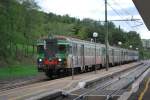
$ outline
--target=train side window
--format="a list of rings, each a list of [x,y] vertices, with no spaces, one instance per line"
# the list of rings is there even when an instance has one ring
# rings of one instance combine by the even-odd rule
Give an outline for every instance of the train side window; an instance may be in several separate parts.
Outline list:
[[[102,49],[102,55],[105,55],[106,51],[104,47]]]
[[[99,56],[99,48],[97,48],[97,56]]]
[[[74,53],[77,57],[78,48],[77,44],[75,44]]]
[[[75,46],[77,47],[76,50],[76,54],[78,57],[79,53],[79,45]]]
[[[96,55],[99,56],[99,49],[97,47],[96,51]]]
[[[101,48],[99,48],[99,51],[101,57]]]
[[[91,56],[95,55],[94,54],[93,51],[94,53],[92,46],[91,49]]]
[[[114,56],[114,49],[112,49],[112,56]]]
[[[72,54],[72,47],[73,46],[69,45],[69,53]]]
[[[94,50],[92,46],[91,51],[91,56],[95,55],[94,54]]]
[[[74,42],[72,45],[72,54],[75,55],[76,55],[77,51],[77,47],[75,46],[77,46]]]
[[[82,55],[81,54],[81,45],[78,45],[78,56]]]
[[[88,47],[86,47],[86,56],[88,56]]]
[[[92,48],[90,46],[89,50],[89,54],[91,57],[92,53],[91,50],[92,52]]]
[[[84,47],[85,53],[84,51],[85,54],[83,55],[88,56],[86,55],[87,53],[87,47],[85,45]]]
[[[100,55],[102,55],[102,48],[100,46]]]
[[[87,54],[85,55],[89,56],[89,48],[87,46]]]
[[[93,47],[91,52],[93,57],[94,53],[94,49],[93,50]]]
[[[91,49],[92,48],[88,47],[88,51],[87,55],[90,56],[91,56]]]
[[[87,54],[89,57],[90,53],[90,48],[88,46],[88,50]]]

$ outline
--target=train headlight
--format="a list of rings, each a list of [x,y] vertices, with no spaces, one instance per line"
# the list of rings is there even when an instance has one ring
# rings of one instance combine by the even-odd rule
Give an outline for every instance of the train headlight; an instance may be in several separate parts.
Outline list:
[[[42,62],[42,59],[39,59],[39,62]]]
[[[59,58],[58,61],[62,61],[63,60]]]

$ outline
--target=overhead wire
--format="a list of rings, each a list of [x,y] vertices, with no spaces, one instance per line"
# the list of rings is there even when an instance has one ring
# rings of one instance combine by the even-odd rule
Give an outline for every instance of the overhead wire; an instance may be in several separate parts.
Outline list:
[[[133,15],[121,6],[116,0],[112,0],[115,5],[119,6],[124,13],[126,13],[126,15],[131,15],[129,16],[133,17]],[[130,23],[130,25],[131,27],[136,29],[137,31],[138,29],[138,27],[142,25],[142,23],[137,21],[134,21],[134,23],[131,23],[135,25],[133,26],[132,27]],[[139,23],[141,23],[137,25],[136,22]],[[128,21],[127,23],[129,23]],[[132,19],[132,18],[131,17],[131,19]]]
[[[117,1],[116,3],[116,0],[112,0],[112,1],[117,7],[118,5],[120,9],[121,7],[121,11],[124,12],[123,14],[131,16],[131,20],[132,18],[134,16],[125,9],[121,6],[120,5]],[[125,22],[127,23],[132,27],[131,23],[129,22]],[[138,29],[135,27],[134,27],[134,28]]]
[[[116,9],[113,8],[113,7],[110,5],[110,3],[107,2],[107,4],[122,19],[125,19],[121,16],[119,12],[116,11]],[[128,28],[131,28],[131,25],[125,21],[128,26]],[[130,26],[130,27],[129,26]]]
[[[128,15],[134,16],[133,15],[122,7],[121,8],[120,4],[115,1],[117,0],[111,0],[115,3],[114,4],[118,5],[121,9],[123,11]]]

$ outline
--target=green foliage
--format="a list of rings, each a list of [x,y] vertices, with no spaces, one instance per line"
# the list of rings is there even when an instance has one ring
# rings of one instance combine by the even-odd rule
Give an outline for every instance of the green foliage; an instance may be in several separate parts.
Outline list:
[[[143,59],[150,59],[150,51],[147,49],[141,49],[140,52],[140,58]]]
[[[26,52],[25,55],[28,54],[28,51],[33,51],[29,48],[34,44],[37,39],[48,36],[49,34],[58,35],[63,35],[77,37],[81,39],[88,40],[92,39],[92,33],[97,31],[98,35],[97,42],[105,43],[106,25],[94,20],[86,18],[82,20],[76,19],[78,18],[69,17],[69,15],[66,15],[62,16],[51,13],[45,13],[38,10],[40,9],[37,5],[35,1],[36,0],[1,0],[0,3],[0,35],[1,33],[0,42],[0,47],[1,45],[0,52],[0,57],[1,59],[10,57],[11,56],[18,56],[18,51],[20,52],[24,52],[23,50]],[[132,31],[130,32],[125,32],[121,29],[116,27],[113,22],[109,22],[108,24],[109,32],[109,44],[117,46],[118,45],[118,41],[120,41],[124,44],[121,46],[127,48],[130,46],[128,45],[133,45],[133,49],[142,47],[142,43],[140,37],[137,33]],[[21,45],[23,49],[20,49],[18,45],[19,44]],[[16,52],[16,55],[13,53]],[[28,45],[30,46],[25,46]]]

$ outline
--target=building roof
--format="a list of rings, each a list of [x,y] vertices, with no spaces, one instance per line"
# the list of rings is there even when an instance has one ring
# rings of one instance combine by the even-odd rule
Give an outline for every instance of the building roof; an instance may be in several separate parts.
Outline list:
[[[141,16],[144,21],[145,24],[150,31],[150,11],[149,13],[150,7],[150,0],[131,0],[133,1]]]

